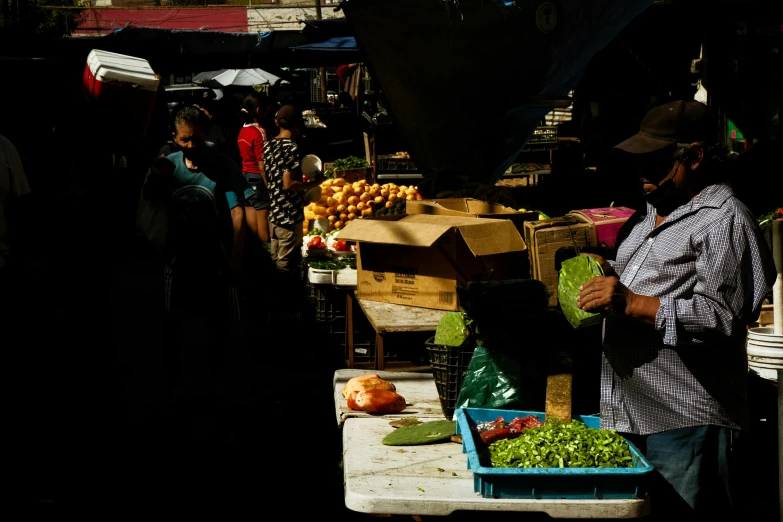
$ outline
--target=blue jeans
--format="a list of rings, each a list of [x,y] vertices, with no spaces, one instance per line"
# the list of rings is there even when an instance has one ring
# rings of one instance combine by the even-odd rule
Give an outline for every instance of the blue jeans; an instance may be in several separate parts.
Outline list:
[[[651,520],[669,520],[678,515],[686,515],[685,520],[716,520],[744,513],[747,506],[747,494],[744,490],[748,483],[747,471],[743,446],[748,435],[741,431],[712,425],[676,429],[643,436],[623,433],[624,437],[635,444],[655,468],[651,485]]]

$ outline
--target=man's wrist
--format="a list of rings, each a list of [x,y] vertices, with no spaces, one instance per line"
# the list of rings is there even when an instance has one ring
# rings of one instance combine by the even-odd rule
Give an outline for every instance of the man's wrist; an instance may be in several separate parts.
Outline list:
[[[655,297],[651,297],[637,294],[627,289],[625,315],[630,318],[650,324],[654,324],[656,314],[660,305],[660,300]]]

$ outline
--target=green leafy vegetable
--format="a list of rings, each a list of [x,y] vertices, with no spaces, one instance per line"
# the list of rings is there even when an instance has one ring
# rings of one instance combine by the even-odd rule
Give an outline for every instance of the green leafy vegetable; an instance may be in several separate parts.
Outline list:
[[[582,468],[586,467],[603,468],[622,468],[633,467],[633,458],[626,440],[614,431],[589,428],[581,421],[573,420],[568,423],[549,421],[539,427],[526,429],[519,437],[497,441],[488,446],[493,467],[514,468]]]
[[[355,257],[347,257],[325,261],[306,261],[309,267],[320,270],[339,270],[349,268],[356,269],[356,261]]]
[[[439,420],[426,422],[413,426],[399,428],[386,435],[382,440],[382,444],[394,446],[419,445],[447,441],[456,433],[456,421]]]
[[[560,307],[570,324],[575,328],[582,328],[602,322],[603,314],[588,312],[580,309],[577,304],[577,299],[580,293],[579,287],[584,283],[597,276],[603,275],[603,271],[599,263],[591,257],[586,255],[578,255],[562,262],[558,280],[558,300]]]
[[[469,327],[470,321],[463,312],[447,312],[438,322],[434,339],[434,344],[449,346],[460,346],[468,340],[471,334]]]
[[[341,158],[334,161],[332,165],[332,171],[341,170],[347,170],[359,168],[365,168],[369,166],[369,165],[366,159],[353,156],[350,156],[346,158]]]

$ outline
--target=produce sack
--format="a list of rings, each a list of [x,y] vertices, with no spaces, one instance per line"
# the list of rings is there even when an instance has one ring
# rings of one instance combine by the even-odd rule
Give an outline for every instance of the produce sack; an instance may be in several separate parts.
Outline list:
[[[456,400],[455,409],[464,407],[498,409],[515,409],[533,411],[543,411],[545,396],[547,372],[544,365],[524,364],[518,356],[504,350],[495,350],[480,345],[475,348]]]
[[[514,279],[497,281],[475,282],[457,288],[460,305],[472,322],[470,326],[477,344],[497,349],[509,346],[518,346],[521,340],[520,325],[528,323],[526,318],[535,316],[548,308],[549,290],[543,282],[531,279]]]
[[[558,300],[560,307],[569,323],[575,328],[585,328],[602,322],[603,314],[583,311],[578,307],[577,300],[580,293],[579,287],[589,280],[597,276],[603,275],[603,271],[599,263],[591,257],[586,255],[578,255],[562,262],[558,279]]]
[[[447,312],[439,321],[436,330],[434,341],[435,344],[447,346],[461,346],[468,341],[471,335],[469,325],[471,322],[463,312]]]

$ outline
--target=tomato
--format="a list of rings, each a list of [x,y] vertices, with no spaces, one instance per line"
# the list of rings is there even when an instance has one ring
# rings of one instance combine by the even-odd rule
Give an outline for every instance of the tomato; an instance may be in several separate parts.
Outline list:
[[[348,251],[350,248],[345,240],[338,239],[335,244],[334,250],[338,251]]]

